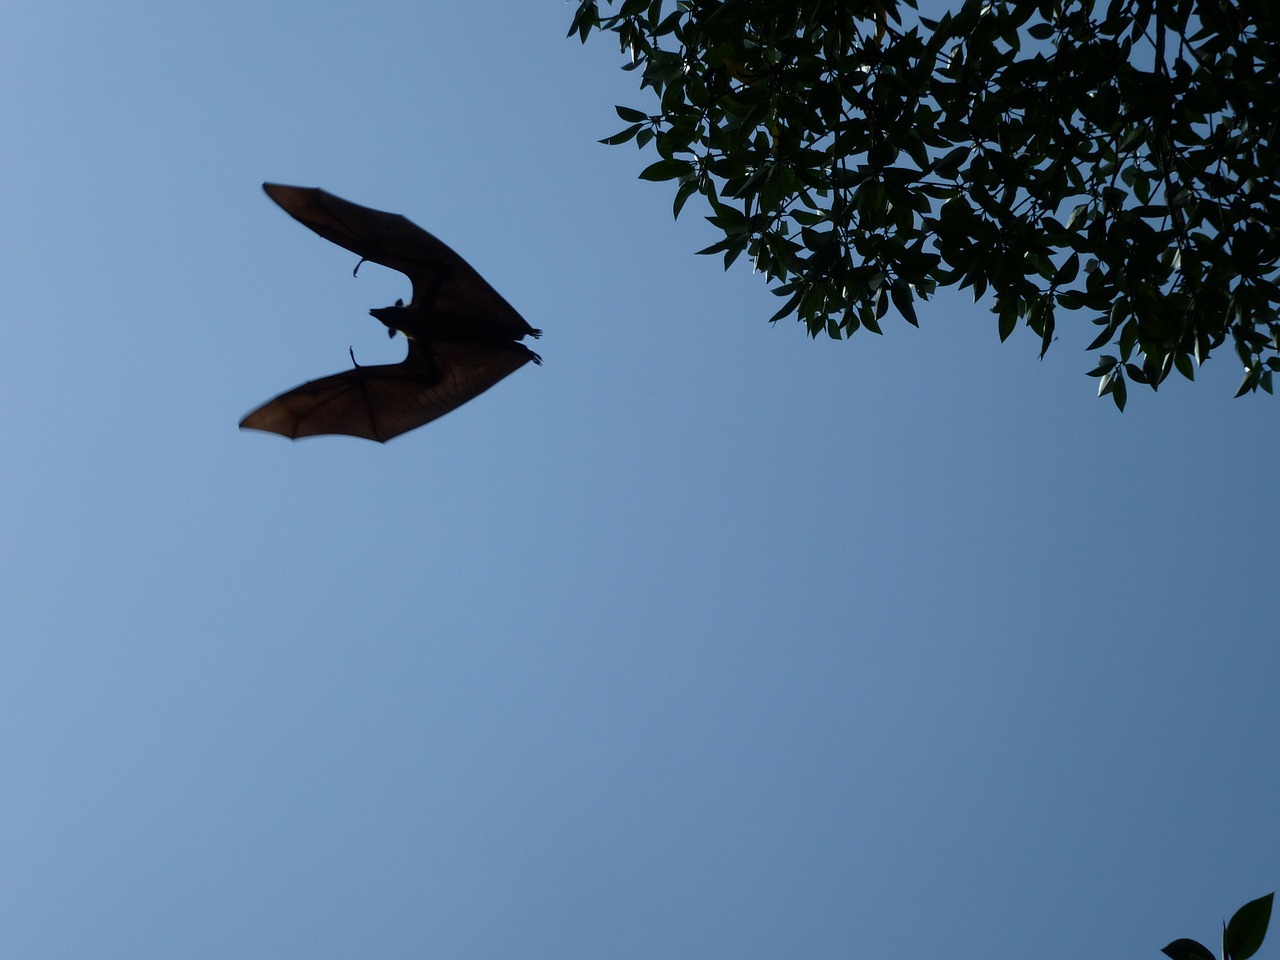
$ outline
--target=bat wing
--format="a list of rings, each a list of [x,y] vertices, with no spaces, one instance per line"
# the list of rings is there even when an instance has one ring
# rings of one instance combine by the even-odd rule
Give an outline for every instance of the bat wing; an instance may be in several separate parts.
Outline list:
[[[273,399],[243,418],[239,427],[276,433],[292,439],[323,434],[342,434],[383,442],[446,414],[481,393],[529,361],[541,362],[538,356],[519,343],[440,342],[423,348],[411,340],[408,358],[399,364],[367,366],[307,382]]]
[[[266,183],[263,190],[288,214],[323,237],[366,259],[406,274],[413,283],[413,303],[422,305],[443,320],[452,319],[481,334],[516,339],[538,333],[459,255],[439,239],[402,216],[367,208],[318,189]]]

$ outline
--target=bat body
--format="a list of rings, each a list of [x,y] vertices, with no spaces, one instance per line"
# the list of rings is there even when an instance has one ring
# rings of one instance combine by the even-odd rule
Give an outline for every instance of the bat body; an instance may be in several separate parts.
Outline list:
[[[241,420],[240,427],[273,432],[293,439],[322,434],[344,434],[383,442],[439,417],[475,397],[529,361],[541,363],[539,356],[517,341],[527,336],[541,336],[464,259],[435,237],[401,216],[358,206],[319,189],[265,183],[264,190],[287,213],[323,237],[366,259],[406,274],[413,284],[412,302],[369,311],[393,335],[400,331],[410,343],[406,359],[398,364],[363,366],[302,384],[259,407]]]

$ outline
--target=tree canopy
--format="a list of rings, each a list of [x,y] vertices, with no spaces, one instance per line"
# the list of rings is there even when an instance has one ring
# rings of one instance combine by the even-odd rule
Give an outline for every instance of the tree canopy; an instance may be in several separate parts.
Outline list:
[[[795,314],[813,336],[849,337],[861,327],[877,333],[891,308],[914,325],[917,303],[954,284],[991,303],[1002,341],[1022,322],[1040,337],[1042,357],[1064,316],[1076,313],[1098,327],[1089,349],[1103,351],[1091,373],[1122,410],[1130,382],[1157,388],[1175,369],[1187,379],[1229,337],[1245,372],[1237,394],[1272,389],[1272,372],[1280,369],[1280,218],[1278,132],[1280,121],[1280,7],[1265,0],[967,0],[935,20],[920,15],[913,0],[606,0],[579,0],[569,35],[612,31],[658,103],[649,110],[618,106],[627,128],[602,142],[655,147],[657,156],[640,177],[675,183],[674,214],[697,192],[724,237],[701,252],[722,254],[726,268],[745,252],[784,302],[772,321]]]

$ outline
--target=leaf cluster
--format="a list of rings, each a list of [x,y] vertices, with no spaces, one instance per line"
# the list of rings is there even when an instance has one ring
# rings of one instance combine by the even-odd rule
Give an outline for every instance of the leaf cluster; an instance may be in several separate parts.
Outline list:
[[[699,193],[723,238],[700,252],[722,255],[726,268],[745,253],[783,301],[772,321],[795,314],[813,336],[848,337],[861,327],[878,333],[890,308],[915,325],[917,300],[928,300],[940,285],[968,288],[991,305],[1002,341],[1023,323],[1039,337],[1041,357],[1053,341],[1059,317],[1080,313],[1097,327],[1090,350],[1108,348],[1091,372],[1122,410],[1129,381],[1157,388],[1173,370],[1192,380],[1197,366],[1230,338],[1245,372],[1238,393],[1272,389],[1272,373],[1280,369],[1280,8],[1259,0],[966,0],[936,21],[918,15],[914,0],[580,0],[569,34],[611,31],[657,103],[648,111],[619,106],[625,128],[602,142],[653,147],[657,156],[640,177],[675,184],[674,214]]]
[[[1222,960],[1247,960],[1255,954],[1263,942],[1269,923],[1275,893],[1271,893],[1250,902],[1238,909],[1229,922],[1223,924],[1222,949]],[[1188,938],[1180,938],[1162,948],[1162,952],[1173,960],[1216,960],[1213,953],[1201,943]]]

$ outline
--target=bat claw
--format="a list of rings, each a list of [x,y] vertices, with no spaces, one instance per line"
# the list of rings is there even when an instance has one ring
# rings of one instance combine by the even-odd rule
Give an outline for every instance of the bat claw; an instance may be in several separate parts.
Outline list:
[[[542,329],[532,329],[529,335],[536,339],[542,336]]]
[[[357,277],[359,267],[365,262],[369,259],[365,257],[361,257],[353,270],[353,277]]]
[[[355,360],[353,347],[349,347],[349,354],[352,362],[355,368],[359,369],[362,366]]]

